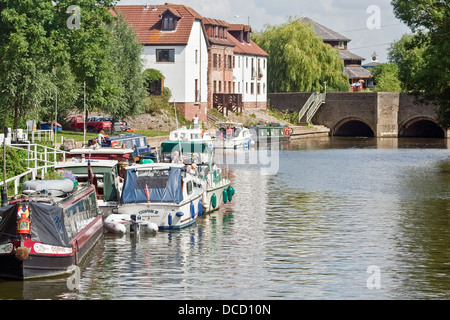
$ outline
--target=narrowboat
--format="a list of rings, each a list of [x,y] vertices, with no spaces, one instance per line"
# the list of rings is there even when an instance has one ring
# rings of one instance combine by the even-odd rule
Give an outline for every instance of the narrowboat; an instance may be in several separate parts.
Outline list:
[[[82,263],[104,232],[104,220],[98,209],[94,185],[89,183],[81,184],[69,179],[61,180],[38,180],[28,181],[23,184],[21,198],[10,202],[0,208],[0,214],[2,218],[0,225],[0,278],[23,280],[68,275],[74,272],[76,266]]]
[[[278,124],[269,124],[265,125],[260,125],[252,126],[249,128],[254,136],[257,143],[261,143],[282,142],[289,141],[293,130],[292,128]]]

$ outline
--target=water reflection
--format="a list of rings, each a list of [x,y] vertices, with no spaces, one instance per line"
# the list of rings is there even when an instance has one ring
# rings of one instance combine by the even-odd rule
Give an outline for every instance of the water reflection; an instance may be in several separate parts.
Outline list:
[[[263,164],[248,162],[257,150],[239,150],[240,154],[227,155],[244,161],[227,164],[236,193],[232,201],[213,214],[201,218],[190,228],[174,232],[161,232],[153,236],[116,235],[106,234],[81,268],[81,276],[76,290],[68,289],[65,282],[0,282],[0,297],[7,299],[304,299],[450,299],[450,259],[448,248],[450,241],[450,190],[450,161],[447,140],[318,138],[297,140],[280,147],[277,174],[262,174]],[[379,267],[381,288],[375,291],[368,288],[369,267]]]

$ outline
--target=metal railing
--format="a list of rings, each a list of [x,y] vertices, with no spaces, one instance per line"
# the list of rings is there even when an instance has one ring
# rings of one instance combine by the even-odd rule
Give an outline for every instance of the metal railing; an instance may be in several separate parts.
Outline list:
[[[311,95],[305,103],[301,110],[299,112],[298,122],[305,122],[309,123],[317,111],[320,106],[324,103],[325,103],[326,95],[325,93],[320,93],[316,92],[311,94]],[[302,121],[302,120],[306,114],[306,118],[305,121]]]
[[[14,144],[12,145],[8,145],[8,147],[19,150],[26,150],[27,154],[27,170],[21,174],[3,181],[3,178],[0,182],[0,186],[3,186],[5,181],[7,185],[10,181],[14,181],[14,189],[15,195],[18,194],[21,179],[25,177],[27,179],[33,180],[37,177],[39,172],[41,173],[41,177],[44,177],[47,173],[49,168],[53,168],[57,162],[61,161],[65,161],[66,152],[58,149],[41,145],[35,144]]]

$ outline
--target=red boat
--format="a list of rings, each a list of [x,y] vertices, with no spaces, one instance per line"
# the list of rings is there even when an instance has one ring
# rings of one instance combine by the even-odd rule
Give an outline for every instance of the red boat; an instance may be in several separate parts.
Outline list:
[[[95,187],[89,183],[81,185],[69,179],[62,180],[38,180],[25,182],[22,188],[25,196],[0,208],[0,214],[2,218],[0,225],[0,277],[21,280],[66,275],[71,274],[84,259],[95,245],[104,231],[104,224],[103,217],[99,212],[97,203]]]

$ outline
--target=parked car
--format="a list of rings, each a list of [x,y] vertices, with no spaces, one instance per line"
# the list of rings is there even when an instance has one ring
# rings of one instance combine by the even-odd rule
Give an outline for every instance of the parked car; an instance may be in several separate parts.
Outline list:
[[[86,123],[86,128],[88,132],[100,132],[98,131],[103,130],[108,133],[111,129],[111,122],[109,121],[99,121],[95,120],[90,117]],[[75,116],[71,116],[66,119],[66,121],[68,125],[70,130],[79,131],[83,131],[84,127],[84,121],[83,116],[79,115]]]
[[[113,120],[114,120],[114,132],[124,132],[129,130],[130,129],[130,125],[126,122],[121,120],[114,119],[111,117],[103,116],[98,116],[96,120],[97,121],[110,121],[112,127]]]

